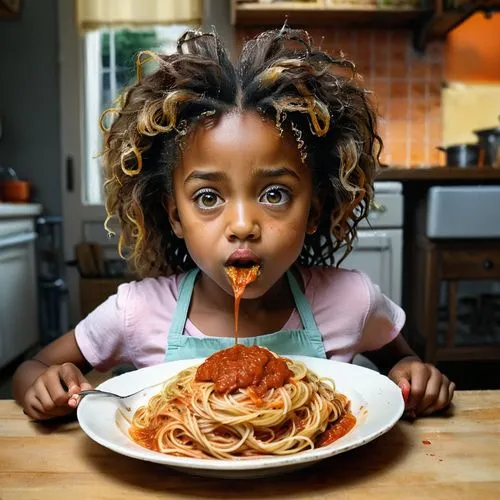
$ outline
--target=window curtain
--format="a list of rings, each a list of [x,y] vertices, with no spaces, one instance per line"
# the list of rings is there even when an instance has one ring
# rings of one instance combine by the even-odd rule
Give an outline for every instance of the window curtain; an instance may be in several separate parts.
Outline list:
[[[77,23],[81,31],[88,31],[98,29],[102,27],[121,26],[162,25],[182,24],[200,26],[202,21],[203,5],[203,0],[76,0]]]

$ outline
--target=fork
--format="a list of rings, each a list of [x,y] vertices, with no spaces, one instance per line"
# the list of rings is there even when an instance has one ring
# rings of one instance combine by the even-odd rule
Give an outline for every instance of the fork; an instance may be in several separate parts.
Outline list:
[[[79,397],[81,399],[86,396],[93,395],[107,397],[112,397],[121,400],[120,403],[124,405],[127,411],[131,411],[131,407],[126,404],[126,400],[135,396],[139,393],[145,389],[141,389],[133,393],[126,395],[120,395],[112,392],[100,390],[98,389],[84,390],[74,395]]]
[[[161,381],[160,383],[140,389],[134,392],[127,395],[121,395],[111,392],[97,389],[83,390],[73,396],[78,396],[82,399],[83,397],[95,395],[95,396],[110,397],[117,398],[127,411],[131,412],[131,407],[127,404],[129,400],[131,400],[136,396],[141,393],[152,388],[163,384]]]

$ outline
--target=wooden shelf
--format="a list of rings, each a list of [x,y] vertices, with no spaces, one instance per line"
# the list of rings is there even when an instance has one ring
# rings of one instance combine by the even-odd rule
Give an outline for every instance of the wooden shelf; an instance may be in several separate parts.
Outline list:
[[[270,4],[254,3],[247,3],[233,4],[232,20],[234,25],[238,27],[281,27],[286,20],[291,27],[304,27],[321,26],[387,28],[397,29],[402,28],[408,29],[415,25],[429,19],[432,14],[432,10],[413,9],[398,8],[400,9],[369,7],[358,8],[352,5],[328,5],[324,2],[291,2],[283,1]]]
[[[382,169],[376,180],[399,181],[406,182],[411,181],[438,182],[472,181],[470,182],[493,181],[500,182],[500,168],[493,168],[489,167],[479,168],[470,168],[440,167],[430,167],[402,168],[392,167]]]
[[[486,14],[500,11],[500,5],[498,0],[485,0],[481,2],[476,2],[458,9],[450,10],[442,10],[442,2],[438,1],[436,10],[430,17],[414,30],[414,46],[417,51],[424,51],[428,42],[437,39],[445,39],[448,33],[460,25],[477,12],[483,11]]]
[[[415,50],[422,52],[430,41],[438,39],[444,40],[449,32],[461,24],[476,12],[492,13],[500,10],[500,4],[498,0],[471,0],[470,4],[453,10],[443,10],[444,0],[435,0],[433,8],[423,9],[370,6],[357,7],[356,5],[329,4],[324,0],[318,0],[314,2],[304,2],[282,1],[271,3],[238,3],[233,0],[232,9],[232,23],[237,27],[251,27],[260,29],[281,27],[286,20],[290,26],[296,28],[329,27],[386,29],[410,29],[414,32],[413,43]]]

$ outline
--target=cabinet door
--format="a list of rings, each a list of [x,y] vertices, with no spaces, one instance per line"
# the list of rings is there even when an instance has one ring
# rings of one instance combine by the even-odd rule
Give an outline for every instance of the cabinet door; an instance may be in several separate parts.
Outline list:
[[[18,244],[0,245],[0,366],[4,365],[18,356],[38,341],[38,315],[36,282],[34,262],[34,248],[33,239],[29,240],[28,235],[23,235],[24,242]]]
[[[398,304],[401,303],[401,273],[402,251],[402,230],[380,230],[376,231],[360,230],[356,241],[353,250],[346,259],[342,262],[340,267],[350,269],[356,269],[363,272],[369,276],[373,282],[379,286],[382,292]]]

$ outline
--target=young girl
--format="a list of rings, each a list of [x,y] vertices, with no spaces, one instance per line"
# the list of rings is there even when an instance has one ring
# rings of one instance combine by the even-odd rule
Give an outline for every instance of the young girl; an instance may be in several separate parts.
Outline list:
[[[351,249],[358,223],[365,217],[372,199],[381,141],[376,132],[376,118],[365,91],[359,87],[353,65],[343,58],[333,58],[312,47],[307,32],[285,29],[266,32],[246,44],[235,68],[216,35],[189,31],[180,38],[176,55],[162,56],[146,51],[138,58],[138,82],[128,90],[121,107],[112,109],[115,119],[105,136],[107,215],[118,217],[121,227],[119,246],[143,280],[119,286],[118,291],[76,326],[17,369],[14,381],[15,397],[32,419],[49,419],[73,411],[78,399],[72,395],[91,387],[84,375],[92,368],[105,371],[120,363],[131,363],[138,368],[172,360],[205,356],[234,344],[234,297],[225,267],[260,265],[260,277],[245,290],[239,314],[239,342],[264,346],[281,355],[299,354],[350,362],[357,353],[364,353],[404,391],[409,413],[426,415],[449,405],[455,386],[433,366],[421,362],[400,334],[405,314],[362,273],[328,266],[338,254],[347,254]],[[157,66],[148,76],[141,75],[144,58]]]

